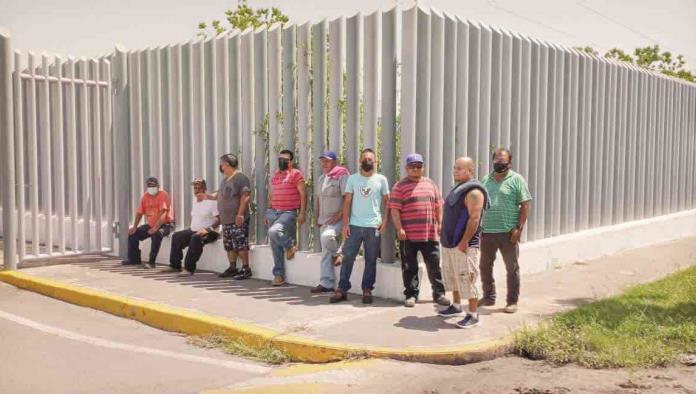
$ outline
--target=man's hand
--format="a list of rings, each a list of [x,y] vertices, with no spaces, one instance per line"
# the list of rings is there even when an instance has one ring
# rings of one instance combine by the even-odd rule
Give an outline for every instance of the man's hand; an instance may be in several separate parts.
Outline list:
[[[349,238],[350,236],[350,229],[349,225],[345,225],[347,226],[343,226],[342,231],[343,238],[344,240]]]
[[[244,216],[240,215],[237,215],[235,219],[235,225],[238,227],[242,227],[243,225],[245,220]]]
[[[203,237],[207,235],[209,233],[207,229],[204,228],[199,230],[195,233],[200,237]]]
[[[468,243],[465,243],[461,242],[457,245],[457,249],[463,253],[466,253],[468,249]]]
[[[385,221],[384,220],[380,226],[379,225],[378,231],[381,233],[379,234],[384,234],[386,232],[388,224],[389,223]]]
[[[397,236],[398,240],[402,240],[400,241],[406,240],[406,233],[404,229],[403,228],[399,228],[397,232]]]
[[[342,215],[341,213],[337,213],[327,220],[327,224],[328,224],[332,225],[337,223],[342,220]]]
[[[305,223],[306,219],[306,213],[304,212],[300,212],[298,217],[297,222],[301,225]]]
[[[129,232],[128,230],[129,235],[133,235],[137,230],[137,227],[134,225],[133,225],[129,227]]]
[[[159,230],[159,226],[154,226],[156,227],[153,227],[149,229],[148,230],[148,234],[152,235],[158,231]]]
[[[197,201],[200,202],[208,199],[208,197],[206,193],[200,193],[196,195]]]
[[[510,238],[510,242],[514,244],[518,243],[520,239],[521,234],[521,230],[520,230],[516,228],[512,230]]]

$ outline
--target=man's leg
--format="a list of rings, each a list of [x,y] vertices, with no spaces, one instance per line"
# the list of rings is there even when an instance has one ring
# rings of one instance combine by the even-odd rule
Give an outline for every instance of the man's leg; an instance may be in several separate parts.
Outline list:
[[[189,246],[189,243],[194,233],[191,229],[186,229],[173,233],[172,238],[170,256],[170,267],[177,270],[181,270],[181,263],[183,256],[183,249]]]
[[[363,242],[365,254],[365,267],[363,275],[362,286],[363,292],[367,291],[371,292],[373,290],[376,279],[376,267],[377,259],[380,253],[381,237],[379,231],[375,228],[365,228],[363,237],[364,241]]]
[[[140,251],[139,246],[140,241],[144,240],[150,237],[150,234],[148,233],[149,227],[147,224],[138,227],[135,232],[128,237],[128,261],[133,264],[139,264],[141,261],[141,255]]]
[[[341,227],[340,223],[333,225],[323,225],[320,231],[320,239],[323,253],[320,265],[320,280],[319,285],[328,289],[333,289],[335,286],[335,275],[333,263],[333,259],[339,249],[339,235]]]
[[[424,259],[429,280],[431,284],[433,300],[437,301],[445,295],[445,291],[440,264],[440,253],[439,242],[433,241],[427,241],[422,244],[421,252]],[[441,305],[445,306],[449,304],[449,300],[443,299],[440,301]]]
[[[234,250],[242,263],[242,267],[238,274],[233,277],[234,279],[241,280],[250,278],[252,275],[251,269],[249,265],[249,220],[246,219],[241,227],[235,224],[233,227]]]
[[[507,298],[506,296],[507,305],[514,305],[518,303],[520,287],[520,273],[518,260],[519,256],[519,243],[513,243],[509,241],[509,236],[501,239],[500,244],[501,253],[506,267],[507,277]]]
[[[418,259],[417,261],[418,246],[410,241],[406,240],[399,242],[401,261],[402,276],[404,288],[404,295],[406,299],[413,297],[417,299],[419,295]]]
[[[173,226],[169,224],[165,224],[160,227],[151,237],[151,247],[149,261],[150,265],[154,266],[163,238],[169,235],[171,231]]]
[[[345,241],[343,247],[343,261],[341,267],[339,284],[337,288],[346,293],[350,290],[351,286],[350,280],[355,259],[359,251],[363,239],[362,228],[354,226],[350,226],[350,236]]]
[[[268,234],[273,252],[274,262],[274,267],[273,272],[274,276],[285,277],[285,251],[293,246],[293,239],[290,232],[294,229],[294,225],[296,218],[296,212],[280,212],[270,211],[268,221],[270,226]]]
[[[481,235],[480,262],[480,272],[483,291],[483,298],[488,301],[495,302],[496,296],[495,280],[493,274],[493,266],[496,258],[497,244],[496,234],[490,233],[486,233]]]
[[[203,248],[205,243],[204,238],[199,235],[194,233],[189,240],[188,249],[187,254],[186,252],[185,267],[186,271],[193,273],[196,271],[197,262],[200,258],[203,252]]]

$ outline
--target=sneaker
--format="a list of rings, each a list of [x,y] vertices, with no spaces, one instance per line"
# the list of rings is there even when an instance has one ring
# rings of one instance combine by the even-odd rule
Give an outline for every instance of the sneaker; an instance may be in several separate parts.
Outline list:
[[[156,267],[155,263],[143,262],[142,264],[142,268],[145,269],[154,269]]]
[[[478,300],[478,306],[494,306],[496,301],[493,299],[486,297],[485,297]]]
[[[163,273],[180,273],[182,270],[179,268],[168,267],[163,269],[162,269],[158,272]]]
[[[479,322],[478,314],[475,316],[471,314],[467,314],[464,319],[456,323],[456,326],[460,328],[467,329],[472,328],[478,325],[479,325],[480,321]]]
[[[120,264],[125,265],[140,265],[143,264],[139,261],[134,261],[124,260],[120,262],[122,263]]]
[[[409,297],[405,299],[404,304],[405,307],[411,307],[409,308],[415,307],[416,302],[416,298],[414,297]]]
[[[347,300],[347,294],[341,290],[336,290],[334,294],[330,299],[330,303],[336,303]]]
[[[298,250],[297,246],[293,246],[286,250],[286,260],[293,260],[295,256],[295,255]]]
[[[364,304],[372,304],[373,302],[373,297],[371,293],[371,290],[365,290],[363,291],[362,302]]]
[[[249,266],[243,266],[239,272],[234,276],[233,277],[234,280],[244,280],[252,277],[252,272]]]
[[[186,277],[193,276],[194,274],[194,273],[184,269],[184,270],[180,272],[177,276],[182,277]]]
[[[517,304],[513,303],[506,305],[506,307],[502,310],[506,313],[511,313],[509,314],[516,313],[518,309]]]
[[[238,274],[240,272],[239,271],[236,266],[230,266],[223,272],[219,274],[218,273],[218,277],[223,278],[231,277]]]
[[[441,295],[434,299],[434,302],[441,306],[446,306],[444,307],[451,305],[451,301],[443,295]]]
[[[450,304],[448,308],[438,311],[438,315],[446,318],[456,316],[462,316],[464,313],[462,309],[456,307],[452,304]]]
[[[330,292],[333,292],[334,290],[330,288],[327,288],[321,285],[318,285],[318,286],[311,288],[310,291],[311,294],[318,294]]]
[[[271,283],[272,286],[280,286],[285,284],[286,282],[283,276],[275,276],[272,282]]]

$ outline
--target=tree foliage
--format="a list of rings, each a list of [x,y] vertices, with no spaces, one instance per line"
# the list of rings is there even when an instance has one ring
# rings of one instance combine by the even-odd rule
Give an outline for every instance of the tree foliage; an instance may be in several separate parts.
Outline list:
[[[675,58],[672,53],[668,51],[660,51],[659,45],[648,46],[636,48],[632,55],[619,48],[612,48],[604,54],[605,58],[631,63],[643,68],[692,82],[696,82],[696,74],[686,68],[686,62],[683,55],[679,54]],[[575,47],[576,50],[593,55],[599,56],[599,53],[593,48],[589,46],[583,47]]]
[[[213,20],[211,23],[212,32],[216,35],[220,34],[226,31],[243,31],[249,28],[256,29],[262,27],[269,27],[276,23],[284,24],[289,21],[289,17],[276,7],[268,8],[253,8],[248,5],[248,0],[239,0],[236,9],[228,9],[225,13],[226,26],[219,20]],[[198,26],[199,31],[198,35],[202,37],[207,37],[209,32],[209,25],[205,22],[200,22]]]

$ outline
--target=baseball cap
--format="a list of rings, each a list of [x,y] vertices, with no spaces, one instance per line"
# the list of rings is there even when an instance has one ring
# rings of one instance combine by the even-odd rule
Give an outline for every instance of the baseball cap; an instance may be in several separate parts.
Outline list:
[[[151,183],[156,185],[159,186],[159,182],[157,178],[155,177],[150,177],[146,179],[146,184],[151,184]]]
[[[413,163],[423,163],[424,161],[422,155],[421,155],[417,153],[411,153],[413,154],[409,154],[406,158],[406,164],[409,165]]]
[[[335,152],[331,151],[324,151],[320,156],[320,158],[325,158],[330,159],[335,161],[337,160],[337,156]]]

